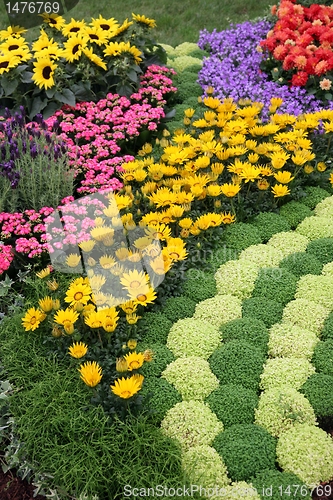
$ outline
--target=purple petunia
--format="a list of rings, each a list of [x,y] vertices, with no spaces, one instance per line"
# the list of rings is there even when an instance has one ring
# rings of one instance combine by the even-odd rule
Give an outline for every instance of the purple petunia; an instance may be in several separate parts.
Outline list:
[[[283,103],[278,112],[298,115],[307,112],[312,112],[326,107],[333,108],[333,102],[327,107],[313,96],[307,94],[306,90],[299,87],[289,87],[269,80],[268,76],[260,70],[260,63],[263,56],[257,50],[260,40],[265,39],[268,31],[272,28],[272,23],[266,20],[262,20],[258,22],[246,22],[237,25],[233,25],[227,30],[220,32],[214,30],[211,34],[206,30],[201,31],[198,44],[201,49],[209,50],[210,56],[204,59],[203,66],[199,74],[199,82],[203,88],[213,86],[216,97],[223,99],[231,96],[236,102],[240,99],[248,99],[264,103],[263,116],[267,117],[271,97],[279,97],[283,99]]]

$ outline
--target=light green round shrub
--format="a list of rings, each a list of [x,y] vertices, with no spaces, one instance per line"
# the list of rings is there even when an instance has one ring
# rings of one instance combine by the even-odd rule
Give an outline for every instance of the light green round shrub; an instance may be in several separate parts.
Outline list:
[[[263,212],[257,215],[252,223],[256,226],[259,231],[261,237],[263,242],[267,242],[274,234],[284,231],[288,231],[292,228],[286,218],[281,215],[271,212]]]
[[[283,322],[289,322],[300,327],[315,332],[318,336],[323,327],[325,320],[329,314],[330,310],[327,308],[315,302],[304,299],[295,299],[287,304],[284,309],[282,318]]]
[[[319,340],[315,332],[302,328],[287,322],[277,323],[271,327],[269,331],[268,352],[269,356],[274,358],[277,357],[286,357],[305,358],[311,360],[315,347]]]
[[[159,343],[139,342],[136,349],[136,352],[143,352],[147,349],[150,349],[153,353],[153,359],[149,362],[145,362],[139,371],[146,377],[151,376],[158,377],[167,366],[170,363],[175,359],[173,353],[169,350],[165,344]]]
[[[315,347],[312,359],[312,363],[315,367],[317,372],[323,373],[327,375],[333,376],[333,339],[330,339],[323,342],[319,342]]]
[[[218,491],[218,497],[211,497],[215,500],[219,498],[223,497],[224,500],[245,500],[243,499],[250,500],[260,500],[260,496],[258,494],[255,487],[251,483],[243,481],[234,482],[229,486],[222,488]]]
[[[333,281],[331,276],[315,275],[305,275],[300,278],[297,285],[297,289],[295,295],[295,299],[304,299],[309,300],[324,306],[331,310],[333,309]]]
[[[297,423],[307,423],[311,425],[316,425],[316,419],[314,411],[310,403],[304,396],[295,389],[288,386],[279,386],[281,387],[269,389],[260,395],[258,407],[255,411],[255,423],[265,428],[271,434],[276,437],[293,426]]]
[[[266,299],[266,297],[252,297],[254,298],[244,299],[242,307],[242,317],[253,318],[262,321],[268,328],[277,322],[281,320],[283,312],[283,304],[280,303],[274,300]]]
[[[333,238],[333,218],[326,217],[312,216],[305,219],[297,226],[296,231],[301,234],[307,236],[311,240],[315,240],[321,238]]]
[[[206,52],[200,49],[199,49],[197,44],[192,42],[185,42],[175,47],[175,52],[176,56],[186,55],[190,55],[194,57],[196,57],[203,58],[206,53]]]
[[[190,357],[178,358],[167,366],[162,375],[169,383],[173,385],[182,396],[183,400],[203,400],[214,390],[218,387],[219,383],[215,375],[213,374],[207,361],[201,358],[193,356],[188,356]]]
[[[171,61],[168,61],[168,65],[171,65],[177,72],[181,72],[185,70],[187,70],[191,67],[199,68],[197,69],[200,70],[202,66],[202,60],[198,58],[190,56],[185,55],[181,55],[181,56],[174,57]]]
[[[258,403],[258,397],[255,391],[250,389],[245,388],[240,385],[232,384],[228,384],[224,385],[221,385],[210,394],[207,399],[206,402],[212,410],[223,423],[224,427],[229,427],[234,424],[253,423],[254,421],[254,411]]]
[[[304,189],[305,193],[306,191],[306,196],[301,199],[301,203],[307,206],[311,209],[314,209],[316,206],[318,204],[324,199],[330,196],[330,194],[325,190],[319,187],[315,186],[306,186]]]
[[[291,254],[287,256],[280,262],[279,267],[287,270],[299,278],[303,275],[311,274],[314,275],[319,275],[322,270],[322,264],[315,256],[305,252],[297,252]]]
[[[283,254],[283,258],[291,254],[305,251],[310,240],[307,237],[297,233],[294,231],[289,231],[285,232],[278,233],[271,237],[267,244],[269,247],[273,247],[279,250]]]
[[[229,477],[234,481],[248,480],[252,476],[264,469],[269,469],[274,468],[276,457],[276,439],[269,434],[266,430],[261,427],[254,424],[241,424],[231,426],[216,436],[213,442],[213,446],[222,458],[227,468]]]
[[[196,356],[207,359],[221,343],[222,335],[218,329],[207,321],[193,318],[188,318],[177,321],[171,328],[167,340],[167,346],[173,353],[175,357]]]
[[[237,297],[230,295],[216,295],[215,297],[208,299],[197,304],[193,318],[206,321],[217,328],[221,326],[222,324],[242,316],[241,300]]]
[[[166,343],[167,337],[170,329],[172,325],[172,323],[164,314],[156,312],[146,312],[143,316],[138,322],[138,330],[143,341],[149,343]]]
[[[222,334],[223,341],[227,342],[231,340],[243,340],[256,347],[260,348],[264,354],[267,354],[267,347],[269,336],[267,328],[263,322],[254,318],[244,317],[226,323],[220,327]]]
[[[165,315],[170,321],[175,322],[180,319],[188,318],[192,316],[195,310],[196,303],[188,297],[184,296],[180,296],[178,297],[171,297],[167,299],[164,306],[162,310]]]
[[[203,301],[216,295],[217,291],[215,278],[213,273],[206,273],[200,272],[200,275],[195,273],[191,273],[187,272],[186,280],[183,285],[183,294],[188,297],[196,303]]]
[[[161,423],[161,428],[163,433],[179,442],[184,452],[195,446],[202,445],[210,445],[219,432],[223,432],[223,425],[205,403],[198,401],[182,401],[169,410]]]
[[[332,217],[333,217],[333,196],[331,196],[324,199],[319,203],[317,205],[314,210],[315,215],[319,216]]]
[[[315,368],[313,366],[307,359],[301,358],[276,358],[267,360],[261,376],[260,387],[261,389],[266,390],[283,386],[288,386],[297,389],[299,389],[310,376],[315,372]]]
[[[312,215],[310,208],[303,204],[299,202],[295,201],[291,201],[283,205],[280,209],[280,213],[289,223],[292,229],[295,229],[299,223],[307,217]]]
[[[182,456],[182,462],[183,468],[189,479],[191,484],[200,485],[204,488],[220,488],[230,484],[230,479],[228,478],[226,466],[220,456],[215,449],[207,445],[199,445],[201,446],[196,446],[184,452]]]
[[[174,47],[168,44],[162,44],[162,43],[160,44],[166,52],[168,57],[169,58],[170,58],[174,57],[174,53],[175,49]]]
[[[258,274],[258,266],[254,262],[245,259],[241,260],[231,260],[222,265],[215,273],[216,284],[217,290],[219,294],[229,294],[234,295],[242,299],[250,297],[254,286],[254,283]]]
[[[252,297],[259,296],[282,303],[284,305],[294,298],[296,290],[297,278],[290,272],[282,268],[264,268],[259,270],[259,273],[255,282],[253,291],[252,292]]]
[[[159,424],[165,416],[168,410],[174,407],[178,403],[182,401],[181,396],[175,388],[164,379],[159,377],[147,377],[144,381],[140,394],[143,398],[143,404],[149,413],[151,413]]]
[[[322,274],[326,276],[331,276],[333,279],[333,262],[328,262],[330,263],[325,264],[322,269]]]
[[[309,401],[313,408],[318,419],[319,418],[332,418],[333,414],[333,377],[322,373],[315,373],[307,379],[300,389],[300,393],[301,391]]]
[[[241,251],[250,246],[258,244],[262,242],[258,229],[254,226],[250,224],[239,222],[238,224],[232,225],[227,226],[223,234],[222,240],[226,243],[228,247]]]
[[[249,260],[257,264],[258,268],[265,267],[277,267],[284,256],[282,252],[278,249],[272,246],[264,244],[256,244],[258,245],[253,245],[243,250],[239,256],[239,259],[244,259]]]
[[[230,384],[242,385],[243,387],[257,391],[264,362],[264,356],[261,350],[251,345],[244,341],[235,340],[227,343],[215,351],[210,358],[209,362],[212,372],[216,375],[219,380],[221,385]]]
[[[311,500],[311,495],[306,485],[299,480],[301,479],[294,474],[285,472],[281,472],[277,470],[267,470],[267,469],[258,473],[251,481],[253,485],[258,491],[263,500],[267,500],[267,496],[272,500],[290,500],[291,497],[296,500]]]
[[[329,263],[333,261],[333,237],[329,238],[320,238],[310,242],[307,247],[307,251],[309,254],[313,255],[323,264]]]
[[[298,424],[280,435],[276,450],[278,463],[283,470],[293,473],[309,486],[314,485],[330,480],[333,476],[333,440],[326,432],[312,425],[304,424]]]
[[[326,318],[324,322],[324,326],[321,332],[321,338],[322,340],[333,339],[333,312],[331,312]]]

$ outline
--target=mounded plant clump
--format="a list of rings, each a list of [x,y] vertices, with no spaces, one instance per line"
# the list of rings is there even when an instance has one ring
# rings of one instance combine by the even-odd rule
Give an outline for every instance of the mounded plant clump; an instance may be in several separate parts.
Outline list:
[[[227,384],[225,385],[221,385],[210,394],[206,400],[207,403],[213,411],[223,423],[225,428],[235,424],[254,423],[254,412],[258,402],[258,397],[256,392],[250,389],[247,389],[239,385],[233,384]]]
[[[267,346],[269,338],[268,330],[263,321],[248,317],[243,317],[226,323],[220,327],[224,343],[234,340],[245,341],[252,345],[261,349],[266,355],[267,351]]]

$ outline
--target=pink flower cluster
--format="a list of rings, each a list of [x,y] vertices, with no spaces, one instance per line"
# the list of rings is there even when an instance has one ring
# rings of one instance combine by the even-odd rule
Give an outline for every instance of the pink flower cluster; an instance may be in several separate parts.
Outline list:
[[[56,120],[60,123],[60,137],[67,145],[69,152],[70,164],[76,169],[76,173],[80,180],[80,185],[77,189],[77,193],[84,194],[93,193],[102,189],[108,189],[119,190],[122,186],[118,173],[122,171],[121,163],[133,160],[132,154],[123,155],[129,149],[134,155],[133,139],[139,136],[143,130],[155,131],[165,115],[163,108],[167,102],[167,98],[177,90],[172,84],[170,76],[174,74],[173,70],[152,64],[141,78],[141,87],[130,99],[114,94],[110,94],[96,103],[92,102],[79,102],[75,107],[65,106],[46,121],[51,130]]]
[[[1,274],[7,270],[8,270],[13,259],[14,258],[12,246],[10,245],[0,245],[0,274]]]

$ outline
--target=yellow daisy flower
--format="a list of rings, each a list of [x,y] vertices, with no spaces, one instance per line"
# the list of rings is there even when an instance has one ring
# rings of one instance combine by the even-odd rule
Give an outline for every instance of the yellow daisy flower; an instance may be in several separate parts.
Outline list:
[[[137,377],[131,376],[133,377],[127,378],[117,379],[113,385],[109,385],[113,393],[123,399],[128,399],[135,395],[141,388],[142,382]]]
[[[87,352],[88,350],[88,346],[85,344],[81,342],[77,342],[70,346],[69,349],[69,354],[73,357],[77,359],[79,359],[83,357]]]
[[[287,186],[281,184],[277,184],[271,188],[275,198],[282,197],[287,195],[290,194],[290,191]]]
[[[84,383],[90,387],[94,387],[98,385],[100,382],[102,378],[102,370],[101,366],[94,361],[93,362],[89,361],[88,361],[82,365],[80,365],[79,371],[81,376],[80,377],[83,381]]]
[[[28,309],[25,315],[22,319],[22,324],[26,332],[27,331],[33,331],[37,329],[42,321],[46,318],[46,314],[39,310],[40,309],[33,308],[29,308],[31,309]]]
[[[280,171],[274,174],[274,179],[275,177],[276,181],[282,184],[287,184],[293,180],[294,178],[289,171]]]
[[[54,306],[53,299],[49,296],[47,296],[39,300],[39,305],[43,312],[47,313],[53,310],[53,304]]]
[[[132,352],[124,356],[124,360],[125,359],[127,363],[128,371],[130,371],[138,369],[142,366],[144,362],[144,358],[143,353],[140,353]]]

